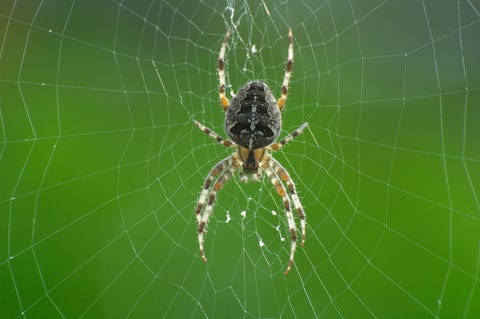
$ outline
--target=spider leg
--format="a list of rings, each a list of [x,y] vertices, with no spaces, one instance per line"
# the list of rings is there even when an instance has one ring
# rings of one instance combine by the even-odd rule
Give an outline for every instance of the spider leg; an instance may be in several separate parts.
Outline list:
[[[272,144],[266,148],[273,151],[276,151],[283,147],[286,144],[297,136],[301,134],[306,127],[308,126],[308,122],[305,122],[298,128],[289,134],[279,142]]]
[[[195,212],[197,219],[199,225],[201,221],[201,211],[205,204],[212,185],[212,182],[215,178],[217,176],[225,170],[231,162],[231,155],[218,163],[213,167],[207,176],[204,182],[204,186],[200,195]]]
[[[296,247],[297,235],[297,231],[293,216],[291,209],[291,204],[285,188],[283,184],[280,180],[271,163],[272,162],[268,162],[273,158],[268,157],[264,162],[263,168],[277,192],[282,198],[284,206],[289,229],[291,234],[291,242],[290,257],[287,268],[284,273],[287,276],[293,264]]]
[[[224,69],[225,63],[225,56],[226,48],[229,37],[231,33],[228,29],[227,32],[222,43],[219,55],[218,62],[219,86],[219,95],[222,106],[224,110],[225,111],[226,111],[230,104],[230,103],[225,94],[226,86],[225,73]]]
[[[203,235],[205,232],[205,227],[213,210],[213,206],[217,193],[225,184],[230,178],[239,166],[239,162],[236,153],[219,162],[212,170],[211,170],[207,177],[195,211],[198,223],[198,234],[199,248],[202,259],[205,263],[207,261],[204,250],[203,241],[204,243]],[[213,179],[217,176],[219,177],[212,186]],[[205,207],[202,215],[201,213],[203,207]]]
[[[271,165],[272,167],[283,182],[285,182],[290,193],[295,207],[297,211],[300,220],[301,226],[302,240],[301,245],[303,246],[305,242],[306,226],[306,216],[304,212],[303,207],[299,199],[298,195],[296,191],[296,187],[287,170],[276,160],[272,156],[271,161]]]
[[[288,58],[287,60],[285,73],[281,90],[281,98],[279,99],[278,100],[277,104],[279,109],[283,108],[287,97],[288,91],[288,86],[292,71],[293,63],[293,37],[291,28],[289,28],[288,35],[289,40],[288,53]]]
[[[211,189],[212,183],[215,177],[224,172],[227,167],[231,164],[231,155],[218,163],[213,167],[205,179],[204,186],[200,195],[195,212],[198,224],[199,242],[200,252],[203,260],[206,261],[204,256],[203,245],[203,236],[205,224],[203,221],[202,210],[206,203]]]
[[[195,120],[194,119],[194,124],[203,131],[203,132],[211,137],[226,147],[231,147],[235,145],[232,141],[224,139],[212,130],[208,128],[199,122]]]

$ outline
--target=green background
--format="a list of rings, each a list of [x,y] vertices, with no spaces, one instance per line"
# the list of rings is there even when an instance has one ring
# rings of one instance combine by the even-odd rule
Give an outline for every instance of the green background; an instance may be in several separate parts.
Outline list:
[[[352,0],[324,1],[187,1],[1,0],[0,9],[0,318],[474,318],[480,317],[480,6],[477,1]],[[195,118],[223,135],[223,112],[218,100],[216,62],[220,45],[227,27],[233,30],[226,61],[228,96],[251,79],[264,80],[278,97],[286,58],[288,26],[294,33],[295,64],[287,104],[283,113],[282,137],[308,120],[309,128],[275,156],[291,173],[308,217],[306,246],[297,250],[294,268],[286,278],[283,273],[287,263],[290,243],[281,202],[267,179],[245,185],[236,177],[220,191],[206,237],[207,265],[199,257],[194,209],[206,175],[214,164],[231,153],[192,125]]]

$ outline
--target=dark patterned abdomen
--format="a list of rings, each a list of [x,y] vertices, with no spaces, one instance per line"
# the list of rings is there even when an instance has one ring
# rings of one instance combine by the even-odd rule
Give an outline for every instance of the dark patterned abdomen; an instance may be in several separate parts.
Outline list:
[[[281,126],[281,115],[274,96],[266,85],[260,82],[250,82],[243,87],[233,99],[227,110],[225,121],[225,128],[230,139],[236,143],[248,149],[256,149],[265,147],[273,143],[277,138],[280,132]]]

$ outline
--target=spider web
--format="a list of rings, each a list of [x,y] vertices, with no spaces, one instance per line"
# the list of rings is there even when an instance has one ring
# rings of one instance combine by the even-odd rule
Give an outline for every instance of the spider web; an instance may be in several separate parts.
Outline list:
[[[477,318],[480,314],[480,73],[480,4],[471,0],[413,1],[398,0],[278,1],[183,1],[3,0],[0,5],[0,288],[2,318],[268,318]],[[247,185],[234,177],[219,194],[205,239],[208,264],[199,258],[194,210],[205,176],[214,164],[231,153],[192,125],[195,118],[223,135],[223,112],[218,100],[217,55],[227,27],[233,30],[226,57],[228,96],[252,79],[264,80],[279,97],[288,41],[288,26],[294,31],[295,61],[281,138],[308,120],[310,128],[273,156],[287,168],[296,184],[307,215],[307,238],[305,247],[297,249],[294,267],[286,278],[283,273],[289,257],[290,240],[282,203],[267,178]]]

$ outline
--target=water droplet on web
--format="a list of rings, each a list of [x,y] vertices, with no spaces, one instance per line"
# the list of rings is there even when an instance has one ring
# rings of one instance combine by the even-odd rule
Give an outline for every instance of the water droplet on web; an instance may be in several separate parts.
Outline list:
[[[259,241],[259,245],[260,247],[264,247],[265,245],[265,244],[261,238]]]
[[[247,213],[245,210],[240,213],[243,218],[245,218]]]

